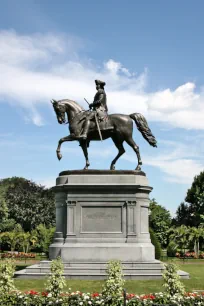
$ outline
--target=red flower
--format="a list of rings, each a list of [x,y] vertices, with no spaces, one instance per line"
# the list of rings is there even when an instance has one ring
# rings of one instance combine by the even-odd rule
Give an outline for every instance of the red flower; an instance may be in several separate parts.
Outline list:
[[[48,292],[43,292],[41,293],[43,297],[44,295],[46,297],[48,294]]]
[[[139,298],[143,300],[146,299],[151,299],[152,300],[156,298],[154,295],[150,294],[148,295],[144,295]]]
[[[29,294],[32,295],[38,295],[38,292],[33,290],[31,290],[27,293]]]
[[[134,298],[135,296],[135,294],[127,294],[126,297],[128,300]]]
[[[94,298],[99,296],[99,293],[95,292],[97,293],[92,293],[92,297]]]

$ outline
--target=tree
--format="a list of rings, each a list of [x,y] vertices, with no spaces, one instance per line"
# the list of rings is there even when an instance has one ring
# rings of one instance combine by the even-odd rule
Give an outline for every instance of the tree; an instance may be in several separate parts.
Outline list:
[[[173,225],[179,226],[184,225],[188,226],[189,224],[189,208],[187,204],[183,202],[179,205],[179,206],[176,211],[176,216],[173,220],[173,222],[172,220]]]
[[[178,226],[183,224],[187,226],[196,227],[197,227],[203,222],[204,210],[204,172],[201,172],[199,175],[194,178],[191,188],[188,189],[187,194],[185,199],[186,203],[181,203],[176,212],[176,218],[174,219],[174,223]]]
[[[188,248],[189,242],[190,231],[189,228],[184,225],[181,226],[176,228],[172,228],[169,230],[170,234],[170,239],[172,239],[174,241],[178,248],[180,248],[183,252],[183,254],[185,254],[185,250]]]
[[[204,238],[204,228],[202,227],[197,227],[199,228],[193,227],[189,229],[189,240],[194,242],[194,249],[197,256],[198,258],[199,254],[199,246],[200,238]]]
[[[9,221],[11,218],[17,223],[21,224],[25,231],[30,231],[43,222],[47,227],[54,226],[55,222],[55,214],[54,195],[51,189],[48,189],[29,180],[23,178],[17,177],[12,177],[0,181],[0,186],[3,191],[1,195],[4,199],[6,206]]]
[[[155,200],[156,199],[152,199],[150,202],[150,219],[149,217],[150,226],[153,230],[162,246],[162,247],[166,247],[168,243],[168,231],[171,225],[172,220],[171,217],[170,212],[164,207],[158,204]]]
[[[52,242],[55,231],[55,228],[53,227],[46,228],[45,225],[41,224],[32,232],[33,234],[33,236],[37,237],[37,239],[36,248],[41,252],[43,252],[47,254],[48,256],[49,251],[49,247]]]
[[[0,233],[2,232],[9,231],[13,230],[16,222],[12,219],[8,219],[8,208],[6,204],[5,195],[6,191],[8,186],[5,184],[1,184],[1,180],[0,182]]]
[[[14,229],[13,231],[8,232],[4,232],[0,234],[0,240],[9,245],[12,252],[16,250],[16,248],[20,246],[22,239],[22,235],[23,233],[21,225],[17,224]]]

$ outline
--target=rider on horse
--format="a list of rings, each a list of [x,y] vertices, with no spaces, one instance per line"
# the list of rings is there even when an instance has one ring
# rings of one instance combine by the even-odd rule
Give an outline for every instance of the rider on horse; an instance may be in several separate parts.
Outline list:
[[[86,117],[85,122],[83,128],[83,132],[81,136],[80,134],[80,138],[85,140],[87,137],[89,131],[90,123],[91,120],[95,120],[95,113],[100,121],[104,121],[107,117],[108,110],[106,102],[106,94],[104,88],[104,86],[107,84],[104,82],[99,80],[95,80],[97,93],[95,95],[93,103],[92,103],[89,105],[90,111],[88,111]],[[93,111],[91,111],[91,108],[93,108]]]

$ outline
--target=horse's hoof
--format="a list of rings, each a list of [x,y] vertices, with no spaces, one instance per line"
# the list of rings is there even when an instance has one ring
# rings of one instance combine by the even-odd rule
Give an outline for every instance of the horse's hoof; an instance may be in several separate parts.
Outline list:
[[[139,165],[138,165],[135,170],[141,171],[139,170],[141,170],[141,166]]]
[[[59,161],[61,160],[62,156],[62,154],[61,153],[57,153],[57,157]]]
[[[111,165],[110,170],[115,170],[115,165]]]

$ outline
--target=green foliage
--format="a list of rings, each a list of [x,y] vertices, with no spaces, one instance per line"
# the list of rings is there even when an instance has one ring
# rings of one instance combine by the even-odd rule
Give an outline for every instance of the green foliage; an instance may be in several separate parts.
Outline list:
[[[188,226],[189,224],[189,209],[188,204],[187,204],[183,202],[178,206],[178,207],[176,211],[176,217],[174,218],[172,223],[177,226],[185,225]]]
[[[43,252],[47,254],[48,256],[49,250],[49,246],[52,242],[55,230],[55,227],[50,227],[46,228],[45,225],[41,224],[40,225],[39,224],[35,230],[33,230],[32,235],[34,238],[34,240],[36,236],[35,248],[40,252]]]
[[[9,231],[13,230],[16,222],[12,219],[8,219],[8,208],[6,204],[5,196],[7,188],[2,184],[1,183],[3,181],[0,181],[0,234],[2,232]]]
[[[42,223],[48,226],[53,226],[55,223],[55,215],[54,196],[53,192],[49,189],[44,188],[44,187],[26,179],[18,177],[13,177],[1,180],[0,181],[0,202],[4,203],[3,213],[0,212],[0,216],[3,214],[4,219],[13,219],[17,223],[21,224],[25,231],[30,231],[40,224]]]
[[[204,171],[197,176],[196,175],[192,184],[191,188],[188,189],[187,194],[185,199],[186,203],[181,203],[177,210],[176,215],[175,221],[176,225],[181,225],[183,224],[189,226],[193,226],[197,227],[203,222],[203,218],[202,217],[204,214]]]
[[[150,232],[150,237],[151,241],[155,248],[155,258],[159,260],[161,257],[161,245],[158,239],[153,230],[153,229],[150,228],[149,230]]]
[[[176,243],[172,240],[171,240],[168,245],[167,248],[167,255],[170,257],[175,257],[177,250],[178,246],[177,243]]]
[[[0,233],[0,237],[1,241],[9,245],[11,250],[11,251],[15,251],[20,245],[21,244],[23,231],[21,225],[17,224],[16,224],[14,229],[13,231]]]
[[[119,304],[119,300],[121,299],[123,287],[125,282],[123,278],[121,262],[117,260],[111,260],[113,261],[109,261],[107,268],[107,275],[108,277],[103,287],[102,295],[108,304],[109,303],[108,305],[115,305]]]
[[[149,218],[150,226],[153,230],[162,246],[162,247],[166,247],[168,243],[168,230],[171,225],[172,220],[171,217],[170,212],[164,207],[158,204],[155,200],[156,199],[152,199],[150,202],[150,216]]]
[[[191,228],[189,228],[189,240],[192,241],[193,241],[194,245],[194,249],[197,256],[198,258],[199,254],[199,244],[200,238],[204,238],[204,228],[202,227],[197,227],[199,228],[193,227]]]
[[[50,296],[55,297],[59,297],[62,292],[65,285],[66,285],[64,276],[62,275],[64,271],[64,267],[62,261],[60,257],[56,258],[58,259],[52,261],[51,264],[51,274],[47,280],[46,286],[46,290]]]
[[[13,277],[15,270],[15,265],[13,261],[11,260],[0,261],[0,296],[8,293],[13,290],[17,290],[16,289],[14,285]]]
[[[189,233],[189,228],[184,225],[181,226],[176,228],[174,228],[172,227],[169,231],[170,235],[170,239],[176,244],[179,249],[183,250],[183,253],[185,253],[185,250],[188,249],[190,240],[189,239],[190,231]]]
[[[175,295],[180,296],[184,295],[185,291],[184,285],[181,283],[180,278],[177,272],[178,270],[177,266],[175,264],[171,263],[165,266],[165,270],[163,274],[163,278],[164,282],[163,286],[164,286],[166,294],[168,298],[175,298]]]

